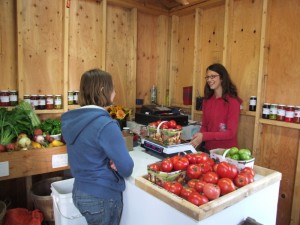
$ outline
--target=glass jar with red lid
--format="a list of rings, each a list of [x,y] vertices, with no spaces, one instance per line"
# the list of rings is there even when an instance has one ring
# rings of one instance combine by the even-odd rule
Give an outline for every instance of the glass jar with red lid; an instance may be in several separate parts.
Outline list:
[[[295,107],[291,105],[287,105],[285,110],[286,110],[285,120],[283,121],[288,122],[293,122],[295,114],[294,108]]]
[[[293,122],[296,123],[300,124],[300,106],[296,106],[294,111],[295,115],[294,113],[294,118]]]

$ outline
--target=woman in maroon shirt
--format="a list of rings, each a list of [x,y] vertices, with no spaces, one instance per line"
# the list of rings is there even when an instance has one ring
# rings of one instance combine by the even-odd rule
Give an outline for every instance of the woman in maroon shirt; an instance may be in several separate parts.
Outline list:
[[[202,121],[202,125],[199,133],[197,133],[192,137],[191,143],[195,148],[201,145],[205,150],[209,150],[217,148],[226,148],[237,147],[237,133],[239,120],[241,100],[238,96],[237,89],[231,80],[229,74],[224,66],[220,64],[212,64],[207,68],[205,77],[206,83],[204,90],[204,99],[202,108],[203,112]]]

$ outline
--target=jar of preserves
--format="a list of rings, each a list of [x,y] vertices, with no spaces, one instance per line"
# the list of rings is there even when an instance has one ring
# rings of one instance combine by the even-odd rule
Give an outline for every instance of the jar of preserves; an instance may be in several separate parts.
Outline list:
[[[270,108],[270,112],[269,119],[276,120],[277,116],[277,110],[278,104],[271,104]]]
[[[285,118],[284,121],[287,122],[293,122],[295,113],[294,110],[294,106],[290,105],[288,105],[285,110],[286,110]]]
[[[296,106],[294,111],[295,113],[293,122],[296,123],[300,124],[300,106]]]
[[[72,91],[68,91],[68,105],[73,105],[74,103],[74,92]]]
[[[264,103],[263,106],[262,118],[265,119],[269,119],[270,111],[270,103]]]
[[[285,109],[286,106],[282,104],[281,104],[277,106],[277,115],[276,119],[279,121],[284,121],[286,112]]]
[[[34,109],[38,109],[38,105],[39,101],[38,100],[38,96],[35,94],[34,94],[30,96],[30,103]]]
[[[79,92],[80,91],[74,91],[74,93],[73,100],[74,104],[79,104],[78,100]]]
[[[48,94],[46,97],[46,109],[50,110],[53,109],[54,109],[54,99],[53,95]]]
[[[39,95],[38,102],[39,102],[38,105],[38,109],[42,110],[46,109],[46,99],[45,95]]]
[[[249,111],[256,111],[256,107],[257,97],[256,96],[252,96],[250,97],[249,106]]]
[[[54,100],[54,109],[62,109],[62,95],[55,95]]]
[[[22,96],[24,97],[23,98],[24,102],[26,102],[30,104],[31,104],[30,95],[26,94]]]
[[[17,91],[15,90],[11,90],[10,93],[9,98],[10,106],[16,106],[18,103],[18,98]]]
[[[9,98],[10,94],[8,90],[1,90],[0,93],[0,100],[1,106],[9,106],[10,104]]]

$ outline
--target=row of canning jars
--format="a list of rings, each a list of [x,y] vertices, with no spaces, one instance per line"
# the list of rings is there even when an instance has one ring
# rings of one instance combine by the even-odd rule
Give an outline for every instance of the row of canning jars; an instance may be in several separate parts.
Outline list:
[[[54,95],[50,94],[46,95],[38,95],[34,94],[30,95],[25,94],[23,98],[25,102],[27,102],[32,105],[33,108],[37,110],[45,110],[58,109],[62,109],[62,95]]]
[[[280,104],[276,104],[264,103],[263,105],[262,114],[262,118],[267,119],[276,120],[280,121],[289,122],[300,123],[300,106],[284,105]]]
[[[18,95],[16,90],[0,90],[0,106],[16,106],[18,103]]]

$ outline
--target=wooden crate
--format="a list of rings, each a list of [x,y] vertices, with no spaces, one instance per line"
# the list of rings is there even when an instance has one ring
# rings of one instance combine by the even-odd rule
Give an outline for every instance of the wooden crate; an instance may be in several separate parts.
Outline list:
[[[281,180],[281,173],[276,171],[264,168],[257,166],[253,166],[256,173],[255,182],[254,182],[236,190],[217,199],[209,202],[199,207],[193,204],[174,194],[167,191],[161,187],[153,183],[146,179],[146,176],[136,178],[135,183],[137,186],[156,197],[190,217],[198,221],[202,220],[217,213],[230,206],[233,205],[247,197]]]
[[[65,164],[67,155],[66,146],[62,146],[60,147],[56,147],[40,149],[36,149],[17,151],[8,152],[0,153],[1,158],[0,159],[0,163],[3,164],[8,162],[9,172],[9,176],[0,176],[0,181],[15,178],[25,177],[34,175],[39,174],[47,173],[69,169],[68,165]]]

